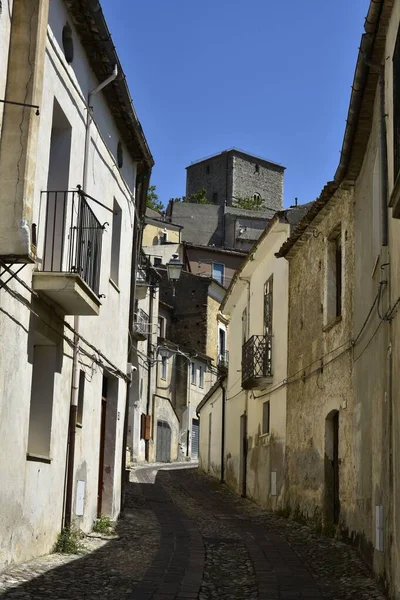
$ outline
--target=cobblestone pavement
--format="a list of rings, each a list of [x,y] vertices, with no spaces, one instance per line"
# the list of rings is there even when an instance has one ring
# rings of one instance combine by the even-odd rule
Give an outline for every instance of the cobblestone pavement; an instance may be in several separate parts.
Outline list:
[[[172,466],[159,471],[155,466],[134,469],[127,495],[127,506],[117,528],[118,540],[90,540],[88,554],[74,559],[52,555],[12,569],[0,576],[0,598],[27,600],[55,599],[59,600],[104,598],[108,600],[288,600],[296,597],[305,600],[365,600],[386,598],[353,549],[337,541],[317,535],[307,527],[278,517],[237,496],[224,486],[193,469]]]

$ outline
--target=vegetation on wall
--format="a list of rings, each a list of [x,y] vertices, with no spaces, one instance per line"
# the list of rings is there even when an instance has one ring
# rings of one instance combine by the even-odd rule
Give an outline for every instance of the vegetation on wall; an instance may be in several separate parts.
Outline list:
[[[256,211],[263,210],[264,206],[264,199],[255,195],[254,197],[240,197],[236,198],[235,207],[245,210],[251,210]]]
[[[187,197],[185,196],[170,199],[174,202],[179,202],[197,204],[209,204],[207,205],[213,204],[207,198],[206,194],[206,190],[203,188]]]
[[[148,190],[147,199],[147,207],[153,210],[160,212],[162,212],[164,209],[163,203],[160,201],[158,196],[156,192],[156,187],[155,185],[151,185]]]

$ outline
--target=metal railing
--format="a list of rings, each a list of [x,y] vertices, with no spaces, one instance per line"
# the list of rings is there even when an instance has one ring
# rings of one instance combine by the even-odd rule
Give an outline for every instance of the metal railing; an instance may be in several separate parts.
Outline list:
[[[242,348],[242,385],[251,380],[259,378],[272,377],[272,336],[258,335],[254,335],[245,342]]]
[[[222,351],[218,356],[218,367],[221,369],[226,369],[228,368],[229,360],[229,352],[227,351]]]
[[[46,198],[46,208],[45,235],[42,270],[46,272],[77,273],[97,296],[99,294],[100,272],[103,227],[98,220],[85,199],[83,192],[79,191],[47,191],[42,193]]]
[[[134,314],[134,333],[144,336],[148,335],[150,331],[149,315],[141,309],[137,309],[139,310]]]

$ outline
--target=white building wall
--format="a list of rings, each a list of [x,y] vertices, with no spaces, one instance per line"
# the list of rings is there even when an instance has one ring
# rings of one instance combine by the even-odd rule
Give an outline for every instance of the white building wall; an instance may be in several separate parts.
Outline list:
[[[36,321],[41,333],[59,343],[55,330],[71,339],[72,334],[62,327],[52,312],[42,308],[36,300],[32,300],[32,310],[39,312],[50,327],[43,325],[22,303],[3,290],[0,295],[0,437],[2,444],[0,463],[0,478],[5,483],[0,489],[0,540],[0,569],[9,562],[20,561],[48,552],[54,543],[62,523],[66,455],[72,368],[72,348],[67,342],[60,343],[62,359],[55,379],[51,438],[50,463],[26,459],[29,419],[32,372],[31,356],[32,334]],[[128,321],[131,278],[131,254],[134,220],[133,193],[136,176],[135,165],[125,149],[123,168],[120,172],[114,160],[119,135],[103,97],[100,93],[94,101],[91,149],[90,153],[87,192],[111,209],[115,198],[122,210],[122,222],[119,283],[117,287],[110,282],[112,213],[90,201],[91,208],[101,223],[107,223],[103,236],[100,289],[102,306],[98,317],[80,317],[80,333],[125,374],[128,348]],[[52,0],[45,64],[44,91],[41,106],[39,140],[40,156],[37,169],[32,221],[38,225],[38,259],[43,257],[45,201],[41,194],[47,187],[53,103],[56,98],[72,128],[69,186],[71,190],[82,183],[86,114],[85,97],[98,83],[90,70],[85,54],[74,32],[75,56],[72,66],[66,63],[60,45],[62,28],[67,20],[73,28],[62,0]],[[93,350],[93,358],[79,354],[86,376],[82,427],[77,432],[74,481],[85,481],[84,514],[78,519],[75,515],[75,487],[73,495],[73,519],[85,532],[90,530],[97,513],[97,500],[102,383],[106,369],[95,363],[99,356]],[[113,413],[115,418],[115,453],[105,458],[113,474],[111,498],[107,498],[109,516],[116,518],[120,508],[122,442],[126,392],[126,384],[121,378],[115,381],[117,392]],[[4,7],[1,23],[0,48],[0,73],[5,60],[8,7]],[[29,303],[31,294],[14,280],[9,286]],[[20,274],[27,285],[32,286],[32,267],[27,265]],[[66,321],[73,327],[73,318],[67,316]],[[4,83],[0,75],[0,87]],[[82,345],[90,353],[89,347]]]
[[[243,475],[246,471],[246,494],[264,506],[275,508],[282,499],[283,492],[284,446],[286,423],[286,386],[280,386],[287,374],[288,271],[286,261],[276,259],[275,254],[289,235],[289,225],[277,221],[243,270],[224,311],[230,315],[229,330],[229,345],[230,349],[226,405],[226,482],[238,492],[242,493]],[[243,332],[242,317],[244,309],[247,308],[248,322],[248,338],[254,335],[264,335],[263,316],[264,285],[273,274],[273,332],[272,383],[263,389],[251,390],[243,390],[241,384],[242,362],[242,338]],[[241,415],[247,415],[247,458],[245,466],[241,448]],[[263,404],[266,400],[270,402],[270,433],[264,434],[262,429],[263,421]],[[276,478],[278,491],[271,489],[271,477]],[[271,471],[277,474],[271,476]]]

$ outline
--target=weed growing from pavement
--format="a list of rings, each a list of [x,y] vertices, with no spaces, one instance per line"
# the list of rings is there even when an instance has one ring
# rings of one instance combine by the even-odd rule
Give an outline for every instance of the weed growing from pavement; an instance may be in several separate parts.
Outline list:
[[[83,551],[83,547],[80,540],[82,539],[83,535],[81,531],[77,529],[70,527],[65,527],[58,536],[57,541],[53,549],[54,553],[69,554],[81,554]]]
[[[114,525],[110,518],[104,515],[100,515],[100,517],[95,520],[93,526],[93,532],[99,533],[105,535],[109,535],[113,533],[114,531]]]

